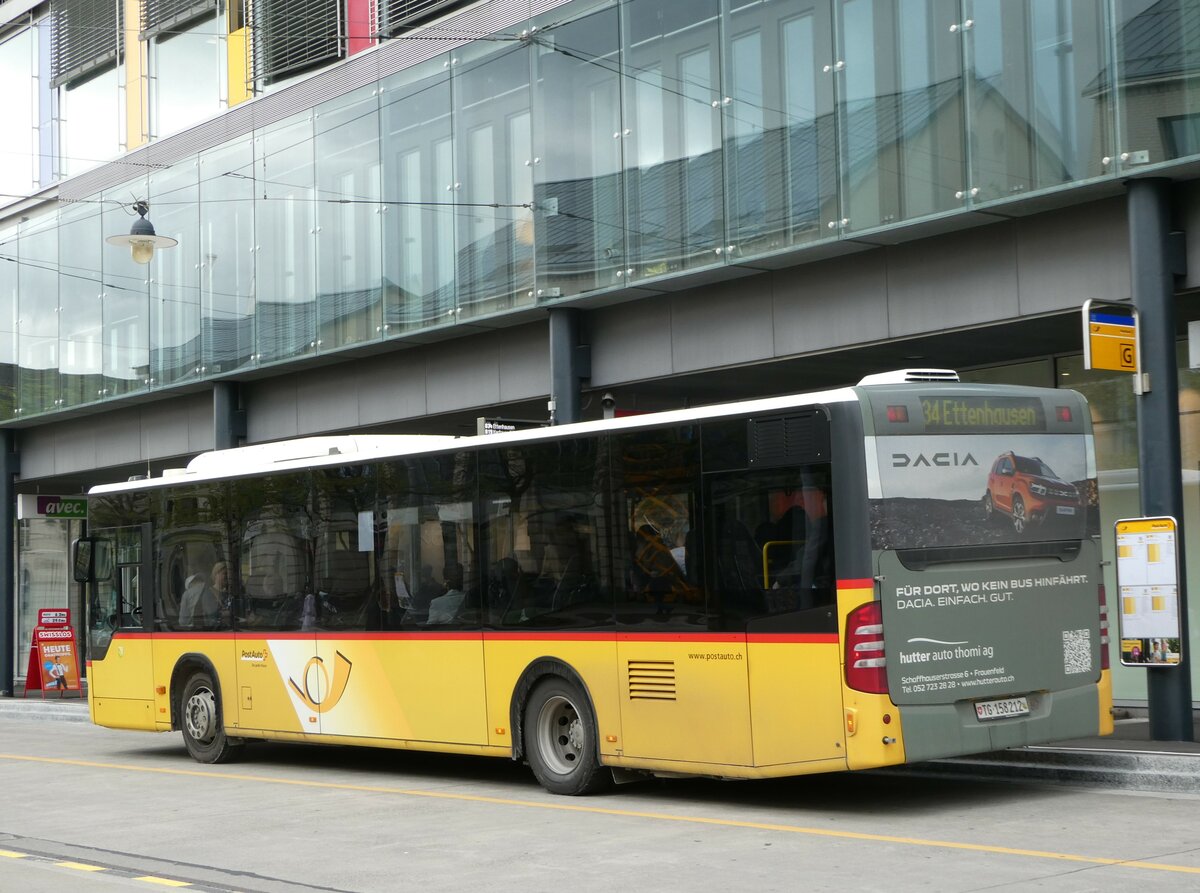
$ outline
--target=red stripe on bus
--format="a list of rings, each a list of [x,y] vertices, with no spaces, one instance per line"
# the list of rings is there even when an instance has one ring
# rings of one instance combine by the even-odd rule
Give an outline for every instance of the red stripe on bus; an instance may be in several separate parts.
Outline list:
[[[836,644],[840,641],[837,633],[752,633],[747,635],[747,640],[751,643],[773,643]]]
[[[859,579],[839,579],[837,582],[837,587],[839,590],[846,589],[860,589],[873,588],[875,581],[871,578],[863,578]]]

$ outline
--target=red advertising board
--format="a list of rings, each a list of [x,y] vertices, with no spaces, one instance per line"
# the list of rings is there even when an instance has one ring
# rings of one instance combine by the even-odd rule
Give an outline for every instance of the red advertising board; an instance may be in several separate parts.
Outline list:
[[[30,654],[26,677],[25,696],[32,690],[40,690],[44,699],[46,691],[58,691],[61,698],[67,691],[80,691],[80,674],[74,628],[70,624],[70,612],[66,609],[38,609],[38,623],[32,633]]]

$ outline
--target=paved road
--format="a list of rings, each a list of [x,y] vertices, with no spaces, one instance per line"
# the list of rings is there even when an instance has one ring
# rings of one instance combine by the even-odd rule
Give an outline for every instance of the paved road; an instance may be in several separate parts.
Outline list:
[[[59,893],[80,890],[148,890],[187,883],[192,889],[265,893],[280,891],[601,891],[966,890],[1178,890],[1200,888],[1200,798],[1194,795],[1133,793],[951,780],[839,775],[760,783],[674,780],[624,786],[602,797],[560,798],[541,791],[524,768],[507,761],[378,750],[263,744],[253,747],[243,763],[213,767],[193,763],[184,754],[180,737],[108,731],[85,724],[0,718],[0,892]]]

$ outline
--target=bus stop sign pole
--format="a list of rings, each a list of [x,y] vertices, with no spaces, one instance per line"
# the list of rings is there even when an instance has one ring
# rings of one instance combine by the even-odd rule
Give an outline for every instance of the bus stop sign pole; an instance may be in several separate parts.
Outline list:
[[[1182,489],[1174,301],[1174,279],[1179,263],[1172,263],[1169,190],[1170,180],[1155,178],[1127,181],[1132,299],[1139,312],[1140,345],[1137,405],[1141,510],[1144,516],[1169,516],[1182,520],[1184,513]],[[1179,549],[1179,604],[1183,658],[1178,665],[1147,668],[1147,679],[1150,733],[1154,741],[1193,741],[1190,671],[1190,645],[1187,620],[1185,550]],[[1181,522],[1177,542],[1186,542]]]

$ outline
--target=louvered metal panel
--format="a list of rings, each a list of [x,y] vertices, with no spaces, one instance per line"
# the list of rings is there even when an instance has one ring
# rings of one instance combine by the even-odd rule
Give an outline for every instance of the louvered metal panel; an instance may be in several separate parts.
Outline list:
[[[378,35],[384,37],[390,37],[411,29],[434,18],[444,15],[457,8],[470,6],[473,0],[381,0],[379,8]]]
[[[829,438],[828,421],[824,414],[814,409],[779,417],[763,419],[752,419],[749,424],[750,467],[768,467],[829,460]]]
[[[676,677],[674,661],[649,661],[629,660],[627,666],[629,699],[634,700],[676,700]]]
[[[52,7],[51,66],[51,84],[56,86],[76,80],[117,60],[122,48],[122,30],[124,25],[122,0],[57,0]]]
[[[332,61],[343,55],[342,0],[259,0],[249,6],[249,18],[252,35],[252,74],[255,79],[270,82],[320,64]]]
[[[218,7],[217,0],[142,0],[140,26],[143,37],[151,37],[174,28],[202,15],[214,13]]]

